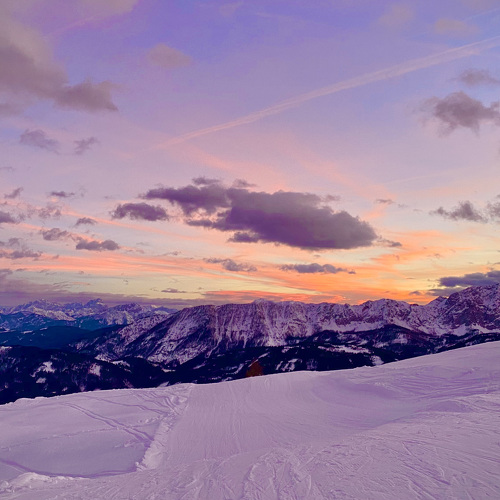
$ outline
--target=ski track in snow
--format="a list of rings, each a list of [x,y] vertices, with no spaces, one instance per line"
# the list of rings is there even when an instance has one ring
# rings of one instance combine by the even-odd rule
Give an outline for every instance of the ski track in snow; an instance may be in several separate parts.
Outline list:
[[[296,372],[207,385],[180,385],[156,389],[103,391],[20,401],[0,407],[0,499],[68,500],[72,499],[231,500],[365,499],[369,500],[412,499],[424,500],[447,499],[473,500],[500,499],[500,341],[381,366],[334,372]]]

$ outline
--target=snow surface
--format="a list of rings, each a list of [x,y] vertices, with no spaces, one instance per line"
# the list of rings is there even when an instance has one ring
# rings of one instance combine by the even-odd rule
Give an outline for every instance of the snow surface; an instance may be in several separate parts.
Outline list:
[[[0,499],[168,499],[253,500],[276,499],[390,499],[499,499],[500,491],[500,341],[385,365],[333,372],[300,372],[272,375],[210,385],[182,385],[152,389],[104,391],[19,401],[0,407]]]

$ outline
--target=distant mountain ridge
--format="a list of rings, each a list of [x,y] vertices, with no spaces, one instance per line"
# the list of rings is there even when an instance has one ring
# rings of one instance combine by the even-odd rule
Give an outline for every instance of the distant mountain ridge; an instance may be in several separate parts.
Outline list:
[[[132,323],[138,319],[154,315],[166,316],[177,310],[146,304],[129,303],[112,306],[105,305],[101,299],[94,299],[84,303],[69,303],[63,304],[40,300],[12,307],[0,307],[0,329],[9,330],[16,330],[21,329],[25,331],[51,326],[61,325],[80,327],[90,329],[95,329],[111,325],[124,325]]]
[[[360,305],[337,304],[333,303],[309,304],[298,302],[274,302],[259,300],[249,304],[230,304],[219,306],[200,306],[184,309],[170,316],[152,328],[142,333],[136,331],[133,340],[123,336],[124,348],[120,354],[139,355],[155,362],[186,361],[205,351],[262,346],[275,346],[292,345],[325,331],[347,335],[350,339],[362,337],[362,333],[392,327],[399,327],[423,338],[438,342],[441,337],[451,336],[460,337],[479,334],[500,332],[500,283],[485,287],[474,287],[452,294],[448,299],[440,297],[424,306],[386,299],[366,302]],[[98,343],[93,346],[104,355],[107,340],[102,339],[101,348]],[[402,333],[399,342],[404,343],[409,341]],[[123,335],[118,330],[114,335]]]
[[[259,300],[249,304],[204,305],[171,312],[162,308],[133,304],[109,307],[96,300],[81,304],[56,305],[42,301],[2,310],[0,325],[6,330],[0,333],[0,345],[20,347],[4,352],[4,359],[12,358],[12,362],[0,366],[0,401],[6,401],[1,395],[3,385],[12,399],[12,385],[17,388],[17,397],[21,397],[23,385],[31,387],[28,396],[57,394],[57,387],[70,391],[107,387],[134,387],[138,384],[172,384],[180,382],[214,382],[239,378],[255,373],[272,373],[301,370],[329,370],[375,365],[479,343],[500,340],[500,284],[481,287],[472,287],[452,294],[447,298],[439,297],[424,306],[386,299],[355,305],[329,303],[313,304]],[[28,354],[33,358],[35,351],[22,351],[38,347],[35,358],[43,371],[44,364],[56,360],[57,373],[50,375],[50,388],[46,377],[37,377],[38,383],[32,384],[38,370],[23,371],[23,356]],[[92,366],[92,360],[115,365],[118,369],[103,369],[89,375],[85,367]],[[147,377],[131,376],[131,370],[143,370]],[[60,354],[61,351],[83,356],[80,366],[74,356]],[[123,373],[126,381],[118,382],[117,373]],[[59,319],[62,314],[69,316],[72,321]],[[50,322],[49,326],[39,326],[42,321]],[[131,367],[125,374],[120,367]],[[70,379],[70,373],[80,374]]]

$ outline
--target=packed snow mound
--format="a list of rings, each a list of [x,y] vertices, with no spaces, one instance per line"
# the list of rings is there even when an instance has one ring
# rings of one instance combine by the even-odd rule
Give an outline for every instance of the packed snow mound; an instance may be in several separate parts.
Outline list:
[[[332,372],[293,372],[209,385],[182,385],[152,389],[107,391],[19,401],[0,407],[0,497],[7,499],[205,499],[209,500],[330,499],[495,499],[500,498],[500,428],[497,421],[500,408],[500,341],[384,365]]]

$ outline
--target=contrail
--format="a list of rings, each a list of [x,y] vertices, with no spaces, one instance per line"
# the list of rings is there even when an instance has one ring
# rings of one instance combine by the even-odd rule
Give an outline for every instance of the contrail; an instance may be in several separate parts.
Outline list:
[[[170,139],[158,146],[162,148],[184,142],[201,136],[255,122],[266,117],[278,114],[308,101],[324,96],[376,82],[391,79],[405,74],[476,54],[483,50],[500,46],[500,35],[421,58],[415,59],[380,70],[352,78],[296,96],[260,110],[228,122],[187,133]]]

